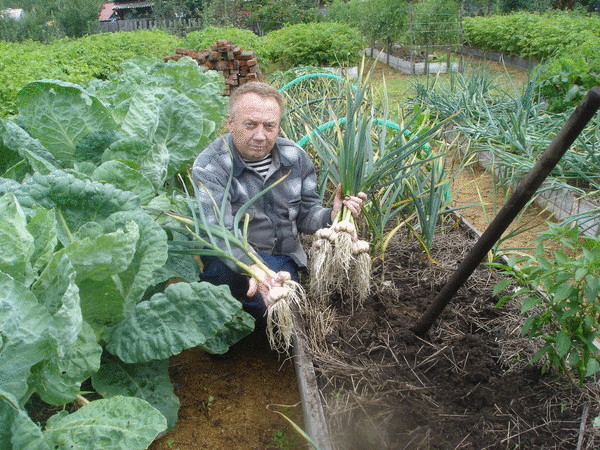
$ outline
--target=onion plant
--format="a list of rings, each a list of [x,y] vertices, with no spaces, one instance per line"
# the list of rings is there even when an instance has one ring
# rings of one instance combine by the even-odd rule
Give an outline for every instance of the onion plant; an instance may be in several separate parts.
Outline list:
[[[458,112],[453,121],[453,129],[461,134],[470,144],[468,148],[470,152],[491,152],[495,172],[502,187],[507,190],[516,185],[531,168],[538,157],[547,147],[570,113],[556,114],[548,112],[547,105],[539,95],[539,82],[534,79],[525,84],[522,88],[511,93],[502,91],[480,70],[467,75],[451,74],[449,84],[436,79],[434,84],[417,86],[417,101],[425,104],[443,117]],[[600,190],[600,158],[597,151],[600,134],[600,117],[596,117],[581,134],[572,147],[563,157],[551,174],[551,179],[540,188],[540,192],[553,191],[558,188],[570,190],[577,198],[585,197],[590,198],[597,197]],[[580,217],[578,222],[584,225],[598,219],[593,211]]]
[[[166,211],[157,211],[184,225],[174,227],[166,224],[165,228],[177,234],[187,235],[190,239],[176,239],[169,241],[170,247],[169,251],[174,254],[186,254],[216,257],[230,261],[245,274],[259,282],[265,282],[268,275],[273,273],[265,264],[248,243],[248,235],[249,215],[245,212],[258,198],[284,180],[284,176],[252,198],[238,210],[233,220],[233,229],[228,229],[225,224],[225,203],[227,198],[226,194],[221,205],[217,205],[208,189],[202,184],[191,181],[195,196],[191,195],[183,182],[187,205],[192,217]],[[280,272],[275,275],[267,296],[263,300],[267,307],[267,335],[271,348],[278,351],[287,351],[291,347],[293,330],[292,308],[304,302],[306,297],[304,290],[300,284],[292,280],[287,272]],[[210,223],[199,200],[201,189],[211,199],[214,214],[217,219],[216,223]],[[247,264],[236,257],[236,248],[241,250],[252,264]],[[225,190],[229,190],[232,179],[230,174]],[[254,264],[261,270],[255,270]]]

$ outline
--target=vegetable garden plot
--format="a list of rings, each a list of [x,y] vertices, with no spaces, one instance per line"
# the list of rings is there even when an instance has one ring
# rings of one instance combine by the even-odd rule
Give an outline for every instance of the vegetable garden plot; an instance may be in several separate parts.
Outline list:
[[[388,248],[385,265],[377,268],[372,279],[374,289],[371,297],[352,312],[339,296],[331,298],[329,307],[311,306],[313,313],[305,317],[305,332],[301,338],[312,358],[329,430],[328,443],[333,448],[515,448],[574,448],[580,438],[583,448],[594,448],[600,437],[591,422],[598,414],[599,387],[591,383],[580,388],[551,372],[542,374],[539,367],[527,364],[538,343],[519,336],[523,318],[514,308],[495,309],[497,299],[491,292],[500,275],[482,266],[472,276],[426,340],[416,337],[408,329],[421,314],[475,240],[454,223],[446,221],[444,233],[437,233],[430,255],[441,264],[428,263],[419,246],[404,237],[396,236]],[[591,405],[588,414],[582,417],[587,405]]]

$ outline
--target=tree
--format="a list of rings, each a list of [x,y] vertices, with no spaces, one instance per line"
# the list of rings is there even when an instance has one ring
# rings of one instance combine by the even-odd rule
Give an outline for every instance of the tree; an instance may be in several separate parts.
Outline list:
[[[249,18],[249,22],[255,23],[259,24],[260,32],[265,34],[288,25],[303,23],[316,22],[322,19],[316,8],[314,0],[297,0],[296,2],[287,0],[262,0],[259,4],[255,4],[251,7],[252,13]]]
[[[55,14],[55,19],[57,24],[62,30],[66,36],[73,37],[80,37],[93,32],[98,20],[98,16],[103,4],[102,0],[63,0],[58,2],[58,8]]]
[[[351,24],[359,29],[369,41],[373,42],[378,41],[383,43],[387,46],[399,41],[405,33],[408,25],[408,0],[351,0],[347,3],[340,0],[335,0],[334,4],[329,8],[332,19]]]

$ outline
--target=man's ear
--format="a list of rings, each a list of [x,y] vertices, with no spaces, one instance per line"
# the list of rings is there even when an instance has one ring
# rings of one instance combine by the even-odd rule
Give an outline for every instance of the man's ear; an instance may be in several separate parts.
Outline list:
[[[233,120],[232,116],[228,114],[226,117],[226,121],[225,126],[229,132],[230,130],[231,132],[231,128]]]

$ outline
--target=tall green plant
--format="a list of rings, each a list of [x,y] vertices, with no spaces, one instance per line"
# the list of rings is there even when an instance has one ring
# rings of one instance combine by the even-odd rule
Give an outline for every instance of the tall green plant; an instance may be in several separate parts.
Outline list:
[[[76,38],[81,37],[92,32],[96,31],[96,27],[98,20],[98,16],[103,4],[103,0],[63,0],[58,2],[58,8],[55,14],[55,18],[56,22],[66,36]]]
[[[342,0],[336,0],[330,8],[331,17],[336,20],[348,23],[353,26],[357,27],[368,40],[370,42],[378,42],[389,47],[394,43],[401,42],[406,35],[409,21],[408,4],[407,0],[373,0],[369,1],[353,0],[346,2]]]
[[[535,362],[545,356],[547,365],[568,373],[571,368],[575,371],[580,382],[600,371],[600,359],[594,341],[598,336],[600,309],[600,240],[591,238],[582,238],[575,226],[565,230],[554,224],[550,224],[550,229],[537,239],[539,243],[534,256],[510,257],[507,264],[497,263],[490,264],[517,281],[519,286],[513,291],[503,296],[497,306],[516,299],[522,302],[521,313],[528,317],[522,328],[522,334],[541,339],[543,344],[531,361]],[[564,250],[553,250],[552,255],[548,256],[546,246],[554,242],[561,245]],[[497,294],[504,290],[510,281],[505,279],[496,286],[494,293]]]

